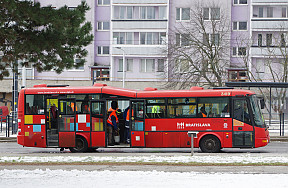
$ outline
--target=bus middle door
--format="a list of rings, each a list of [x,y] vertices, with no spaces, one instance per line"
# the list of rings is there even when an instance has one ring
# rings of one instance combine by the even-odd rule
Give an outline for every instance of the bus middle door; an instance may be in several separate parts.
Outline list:
[[[254,128],[252,123],[251,112],[248,101],[246,99],[242,98],[234,98],[233,101],[233,115],[232,113],[233,121],[233,147],[243,147],[250,148],[254,146]]]
[[[105,133],[106,131],[106,101],[102,100],[92,100],[90,106],[91,111],[90,109],[91,116],[90,114],[91,130],[91,142],[90,147],[105,147],[105,143],[106,137]]]
[[[130,119],[129,124],[130,122],[131,143],[131,147],[145,147],[145,110],[145,101],[143,100],[130,100],[130,108],[129,112],[130,114]]]
[[[76,104],[75,99],[69,99],[60,99],[58,100],[59,104],[58,103],[59,110],[58,108],[59,114],[58,122],[59,134],[59,147],[75,147],[76,129]]]

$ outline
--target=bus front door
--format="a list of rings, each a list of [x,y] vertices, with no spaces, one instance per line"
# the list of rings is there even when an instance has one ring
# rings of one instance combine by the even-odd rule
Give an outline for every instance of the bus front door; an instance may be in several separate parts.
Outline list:
[[[59,147],[75,147],[76,130],[76,104],[75,99],[69,99],[58,99],[58,107],[59,115],[58,120],[59,140]]]
[[[106,129],[106,102],[102,100],[92,100],[90,106],[91,107],[90,114],[91,112],[90,118],[91,126],[90,124],[91,130],[91,142],[90,147],[105,147],[106,133],[105,135]]]
[[[241,147],[246,148],[244,147],[250,148],[254,146],[254,129],[251,119],[252,121],[251,114],[251,110],[248,104],[247,100],[243,99],[235,98],[233,100],[233,115],[232,113],[233,121],[233,147]]]
[[[45,99],[46,103],[45,105],[46,107],[45,115],[46,119],[46,143],[47,147],[58,147],[59,145],[59,141],[58,122],[58,98],[47,98]]]
[[[130,123],[131,143],[131,147],[145,147],[145,115],[144,109],[145,111],[145,101],[143,100],[130,100],[130,111],[129,109],[130,117]]]

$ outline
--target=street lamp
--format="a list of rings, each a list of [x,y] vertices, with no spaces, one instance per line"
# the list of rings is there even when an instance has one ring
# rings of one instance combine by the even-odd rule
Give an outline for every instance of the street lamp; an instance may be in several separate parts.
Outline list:
[[[125,51],[120,47],[115,47],[118,49],[122,51],[123,53],[123,74],[122,83],[122,87],[125,88]]]

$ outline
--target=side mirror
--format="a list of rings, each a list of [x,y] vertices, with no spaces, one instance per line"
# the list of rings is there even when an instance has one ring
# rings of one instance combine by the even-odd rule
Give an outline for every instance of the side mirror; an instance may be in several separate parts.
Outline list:
[[[265,107],[265,101],[263,97],[261,100],[260,98],[260,103],[261,109],[264,109]]]

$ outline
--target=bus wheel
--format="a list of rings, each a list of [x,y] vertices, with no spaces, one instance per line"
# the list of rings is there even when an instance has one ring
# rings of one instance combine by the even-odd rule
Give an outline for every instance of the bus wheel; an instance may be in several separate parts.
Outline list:
[[[86,152],[88,148],[88,144],[85,138],[79,136],[75,138],[77,139],[76,140],[75,147],[71,147],[69,148],[71,152],[75,153]]]
[[[202,152],[209,153],[215,153],[219,152],[221,148],[221,144],[218,138],[212,135],[208,135],[201,139],[200,144],[200,148]]]

